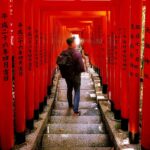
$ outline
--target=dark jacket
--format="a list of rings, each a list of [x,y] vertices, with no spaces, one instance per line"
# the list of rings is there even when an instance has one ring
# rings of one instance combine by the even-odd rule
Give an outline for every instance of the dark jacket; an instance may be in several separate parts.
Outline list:
[[[75,68],[75,73],[78,74],[83,73],[81,72],[85,72],[84,63],[83,62],[81,53],[77,50],[75,49],[70,49],[69,47],[68,51],[71,51],[75,66],[74,70]]]

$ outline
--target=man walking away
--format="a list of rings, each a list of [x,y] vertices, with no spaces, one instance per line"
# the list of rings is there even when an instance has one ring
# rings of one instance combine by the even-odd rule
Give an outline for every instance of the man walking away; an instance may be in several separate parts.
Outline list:
[[[67,85],[67,94],[68,104],[70,108],[73,108],[75,117],[80,115],[80,112],[78,111],[80,99],[80,93],[81,77],[81,73],[85,71],[81,53],[77,50],[76,49],[77,46],[75,42],[75,38],[73,37],[71,37],[66,40],[68,46],[67,50],[63,51],[60,55],[59,57],[58,55],[57,63],[59,66],[59,68],[63,78],[65,78]],[[73,88],[75,92],[74,99],[74,104],[73,106],[72,98],[72,94]]]

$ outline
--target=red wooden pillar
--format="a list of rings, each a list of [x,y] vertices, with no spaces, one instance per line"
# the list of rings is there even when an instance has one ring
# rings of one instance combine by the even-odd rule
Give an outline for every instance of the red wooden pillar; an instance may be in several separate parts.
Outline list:
[[[28,129],[33,130],[34,128],[34,66],[33,61],[34,63],[33,56],[33,11],[33,6],[32,1],[25,0],[25,36],[26,40],[25,49],[25,63],[26,67],[25,71],[26,79],[25,85],[26,107],[26,124]]]
[[[19,144],[24,142],[25,140],[25,32],[24,15],[25,11],[24,4],[25,6],[24,0],[14,0],[14,14],[13,18],[14,28],[14,55],[15,73],[15,123],[16,139],[16,143]]]
[[[123,0],[121,3],[121,13],[120,11],[121,18],[125,18],[123,19],[122,19],[120,28],[121,36],[121,53],[120,57],[121,59],[120,63],[121,69],[120,67],[121,77],[121,85],[120,92],[121,90],[120,94],[121,106],[121,129],[125,130],[126,131],[128,130],[128,126],[129,112],[129,56],[130,46],[129,42],[130,36],[130,0]]]
[[[44,30],[43,28],[44,32],[43,30],[44,35],[44,39],[43,52],[43,56],[44,70],[44,78],[43,76],[44,80],[44,85],[43,89],[44,95],[44,103],[45,107],[47,104],[47,71],[48,67],[47,66],[47,17],[46,13],[44,13],[44,17],[43,21],[44,25]]]
[[[90,47],[91,43],[90,45],[91,39],[91,26],[86,26],[84,30],[82,32],[83,44],[83,48],[86,54],[88,54],[88,55],[90,59],[91,54]]]
[[[92,40],[92,49],[93,47],[92,56],[92,64],[95,70],[96,70],[97,58],[94,57],[97,55],[97,50],[98,52],[96,43],[97,39],[97,33],[98,33],[97,29],[97,25],[95,21],[94,22],[93,31],[93,35],[95,38],[96,39]]]
[[[95,62],[95,68],[97,73],[100,73],[100,70],[99,65],[101,65],[101,70],[103,67],[102,65],[104,65],[100,62],[99,64],[99,57],[101,53],[100,46],[100,36],[102,33],[102,29],[99,28],[100,24],[102,27],[102,22],[97,21],[99,22],[95,23],[95,37],[94,42],[93,40],[95,47],[94,45],[94,50],[93,55]],[[103,71],[102,72],[103,74]]]
[[[94,51],[93,44],[93,40],[94,32],[92,27],[91,32],[91,48],[89,52],[90,54],[90,61],[92,65],[94,63],[93,58],[93,49]]]
[[[130,58],[130,68],[129,85],[130,83],[129,92],[130,92],[129,99],[129,118],[130,142],[133,143],[138,143],[139,141],[139,109],[140,91],[140,59],[141,41],[141,27],[142,19],[141,21],[142,15],[142,0],[131,0],[131,33]]]
[[[115,114],[115,119],[120,119],[121,117],[121,113],[120,98],[120,19],[119,21],[120,17],[119,15],[120,13],[120,9],[119,11],[120,6],[117,6],[116,9],[116,19],[115,34],[115,39],[114,43],[115,41],[114,54],[114,67],[115,75],[114,92],[115,96],[114,94],[115,98],[114,96],[115,100],[115,109],[114,116]],[[118,4],[117,2],[116,6]]]
[[[111,43],[112,45],[111,38],[111,11],[108,11],[107,14],[107,48],[108,62],[108,94],[109,100],[112,105],[111,106],[111,111],[113,111],[114,110],[113,105],[113,103],[111,93],[112,93],[111,84],[112,80],[111,79]]]
[[[107,49],[108,61],[107,59],[108,63],[108,97],[111,104],[114,102],[112,102],[111,93],[112,93],[111,86],[111,11],[107,11]],[[113,111],[113,107],[112,106],[111,111]]]
[[[57,36],[56,31],[56,25],[55,27],[56,21],[54,17],[53,20],[53,24],[52,31],[52,35],[50,36],[53,36],[53,39],[51,47],[52,45],[52,56],[51,54],[52,58],[51,56],[52,61],[51,59],[52,64],[52,68],[51,73],[52,79],[50,80],[53,80],[53,77],[55,65],[55,58],[56,48],[56,44],[55,44],[57,39],[56,38],[56,34]]]
[[[48,29],[47,38],[48,46],[47,44],[48,51],[48,55],[47,53],[48,57],[48,90],[47,88],[48,92],[47,90],[49,96],[51,92],[50,80],[51,82],[50,77],[51,79],[50,75],[51,76],[50,70],[51,71],[50,67],[51,69],[51,60],[50,62],[51,58],[50,56],[51,52],[51,45],[50,32],[51,34],[50,29],[51,28],[50,15],[48,18],[48,25],[47,29],[48,27],[47,31]]]
[[[49,85],[49,77],[50,79],[49,74],[49,60],[50,58],[49,57],[50,45],[49,30],[50,23],[49,20],[49,15],[47,15],[46,18],[46,94],[49,95],[48,93]]]
[[[0,108],[0,119],[1,117],[0,126],[0,149],[5,150],[12,149],[14,144],[14,133],[13,122],[12,95],[12,51],[10,41],[10,18],[9,5],[10,5],[9,1],[1,0],[0,3]]]
[[[39,111],[40,95],[40,88],[39,90],[40,84],[40,75],[39,77],[40,73],[39,58],[39,54],[40,38],[40,13],[38,3],[40,3],[36,0],[34,1],[33,16],[33,43],[34,59],[34,117],[37,121],[39,118]]]
[[[43,23],[44,25],[43,18],[43,13],[40,9],[40,43],[39,58],[40,72],[40,84],[39,89],[40,87],[40,106],[39,110],[41,114],[42,113],[44,108],[44,89],[43,91],[44,87],[44,70],[43,55],[43,50],[44,44],[43,40],[44,42],[44,37],[43,30],[44,26]]]
[[[51,37],[52,31],[52,25],[53,21],[52,23],[52,17],[49,16],[48,19],[48,95],[52,94],[51,93],[51,84],[52,86],[51,80],[51,76],[52,64],[51,59],[52,61],[52,41]]]
[[[150,1],[146,1],[146,25],[145,32],[146,30],[145,38],[145,42],[144,59],[144,86],[143,90],[144,90],[143,96],[143,100],[142,117],[142,132],[141,141],[142,149],[146,150],[150,149],[150,139],[149,141],[150,133],[150,129],[149,131],[150,123],[150,117],[149,112],[150,114],[150,107],[149,109],[150,103],[150,92],[149,94],[150,86]]]
[[[109,25],[110,29],[110,39],[109,43],[110,42],[109,57],[109,62],[110,66],[109,64],[110,78],[111,83],[110,81],[110,86],[111,92],[110,90],[109,97],[111,98],[110,103],[111,101],[111,109],[114,113],[115,109],[114,108],[115,103],[114,92],[114,77],[115,79],[114,72],[114,8],[112,7],[110,14],[110,27]]]
[[[101,50],[103,53],[101,60],[102,58],[103,60],[102,64],[103,62],[103,78],[102,83],[103,81],[102,86],[102,90],[103,94],[106,94],[107,92],[108,83],[107,72],[108,71],[107,68],[108,67],[107,64],[108,66],[107,61],[107,16],[103,17],[102,18],[102,48]]]
[[[114,109],[114,113],[115,119],[119,120],[120,118],[120,96],[119,92],[120,88],[120,74],[119,70],[120,66],[120,34],[119,30],[120,24],[120,18],[119,14],[120,14],[119,6],[119,2],[118,0],[114,0],[113,3],[111,14],[111,22],[112,28],[111,26],[112,37],[111,41],[112,45],[111,50],[111,56],[110,54],[111,60],[111,91],[112,105]]]
[[[96,35],[96,48],[94,54],[94,59],[96,59],[97,72],[99,73],[101,80],[101,84],[103,84],[103,80],[105,80],[105,76],[104,78],[105,75],[104,70],[106,69],[104,69],[105,67],[105,63],[104,65],[105,58],[102,57],[105,55],[105,37],[103,37],[103,32],[104,34],[103,29],[104,31],[103,24],[103,17],[99,18],[101,19],[94,21],[97,22],[96,27],[95,33]]]
[[[103,76],[102,73],[102,62],[101,64],[102,60],[98,57],[101,57],[101,52],[102,52],[100,48],[101,48],[101,44],[100,37],[101,39],[102,29],[99,27],[102,26],[102,22],[98,20],[94,20],[93,33],[92,47],[93,49],[91,57],[92,57],[92,61],[93,61],[92,63],[96,72],[99,73],[100,70],[101,74],[100,72],[101,77]]]
[[[50,30],[51,43],[50,46],[50,68],[51,66],[50,71],[50,73],[51,77],[50,75],[51,79],[50,83],[52,84],[53,70],[53,60],[54,46],[54,39],[53,35],[54,29],[54,18],[52,17],[50,17],[50,25],[51,23]]]

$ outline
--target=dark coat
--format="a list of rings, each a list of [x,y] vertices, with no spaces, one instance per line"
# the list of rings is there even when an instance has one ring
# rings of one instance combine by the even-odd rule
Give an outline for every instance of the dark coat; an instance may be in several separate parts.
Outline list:
[[[66,51],[71,51],[75,66],[75,74],[79,74],[83,72],[85,72],[84,64],[82,59],[82,55],[81,55],[80,51],[79,51],[75,49],[70,49],[70,48]]]

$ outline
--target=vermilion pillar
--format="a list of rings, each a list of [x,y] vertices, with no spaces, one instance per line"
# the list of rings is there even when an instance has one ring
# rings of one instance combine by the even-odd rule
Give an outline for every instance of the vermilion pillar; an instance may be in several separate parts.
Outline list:
[[[34,66],[33,61],[34,63],[33,56],[33,11],[33,6],[32,1],[26,0],[25,3],[25,38],[26,42],[25,47],[25,63],[26,67],[25,71],[26,79],[25,86],[26,92],[25,90],[26,102],[26,124],[28,129],[33,130],[34,126]]]
[[[16,143],[19,144],[24,142],[25,140],[25,27],[24,18],[25,10],[24,6],[25,6],[24,0],[14,0],[14,14],[13,18],[14,32],[14,55],[15,73],[15,123],[16,139]]]
[[[51,22],[50,31],[51,40],[50,49],[50,59],[51,57],[50,62],[51,67],[50,71],[51,77],[51,81],[50,81],[52,84],[53,73],[54,65],[53,61],[54,63],[54,58],[53,53],[54,55],[54,48],[55,50],[54,45],[54,38],[53,33],[54,35],[53,31],[54,33],[54,18],[52,17],[50,17],[50,24]]]
[[[40,80],[39,76],[40,74],[39,57],[39,52],[40,48],[39,50],[40,42],[40,19],[39,2],[36,0],[32,1],[34,2],[33,15],[33,43],[34,59],[34,117],[37,121],[39,118],[39,111],[40,95]]]
[[[121,129],[125,130],[126,131],[128,130],[128,126],[129,108],[129,56],[130,46],[129,42],[130,36],[130,0],[122,0],[120,6],[121,4],[120,14],[122,19],[120,23],[121,48],[120,50],[121,54],[120,57],[121,59],[120,63],[121,81],[120,95],[121,105]]]
[[[43,41],[44,39],[43,43],[44,41],[43,46],[43,59],[44,73],[43,79],[44,81],[43,91],[44,95],[44,105],[47,105],[47,17],[46,13],[42,14],[44,15],[43,18],[43,24],[44,22],[43,31],[44,37]]]
[[[52,57],[51,59],[52,55],[52,48],[51,47],[52,43],[51,39],[52,27],[52,17],[49,16],[48,19],[48,95],[52,94],[51,93],[51,75],[52,63],[51,61]]]
[[[48,93],[49,79],[50,77],[48,75],[48,71],[49,67],[48,69],[49,63],[48,65],[49,61],[49,54],[50,48],[49,43],[50,45],[49,40],[49,24],[50,26],[49,21],[49,15],[46,15],[46,43],[45,48],[46,46],[45,55],[45,65],[46,69],[45,76],[46,80],[45,78],[45,104],[47,104],[47,97]]]
[[[102,87],[103,85],[102,90],[102,91],[105,95],[107,92],[108,80],[107,76],[108,77],[107,75],[108,71],[107,73],[108,69],[107,71],[108,66],[107,57],[107,16],[103,17],[102,18],[102,38],[101,36],[102,42],[102,48],[101,50],[103,54],[101,58],[102,60],[103,58],[102,66],[103,64],[103,78],[102,83],[103,81]]]
[[[102,81],[103,73],[103,63],[102,65],[103,59],[99,59],[103,56],[101,55],[102,53],[102,39],[101,41],[102,35],[102,23],[101,19],[102,21],[101,17],[99,20],[95,20],[93,21],[92,36],[92,48],[93,50],[91,52],[92,63],[96,72],[100,74],[101,79]]]
[[[12,51],[10,43],[10,13],[9,11],[10,5],[9,1],[3,0],[1,0],[0,3],[0,119],[1,117],[0,124],[0,149],[4,150],[8,150],[13,148],[14,141],[14,137],[13,118],[13,110],[12,105],[13,107],[12,96]]]
[[[131,0],[131,33],[130,58],[130,66],[129,87],[130,92],[129,95],[129,122],[130,138],[130,142],[133,143],[138,143],[139,141],[139,109],[140,91],[140,59],[141,41],[141,27],[142,19],[141,21],[142,15],[142,0]]]
[[[114,0],[113,5],[113,13],[112,11],[113,15],[113,23],[112,27],[113,25],[114,38],[113,45],[114,43],[113,48],[113,65],[112,72],[114,75],[114,83],[113,88],[114,88],[112,92],[113,96],[114,104],[114,111],[115,109],[114,113],[115,119],[119,120],[120,118],[121,111],[120,110],[120,69],[119,71],[120,67],[120,1],[118,0]]]
[[[145,42],[144,59],[144,86],[143,90],[144,90],[143,96],[143,100],[142,117],[142,129],[141,144],[143,149],[146,150],[150,149],[150,139],[149,141],[150,133],[150,129],[149,131],[150,123],[150,107],[149,109],[150,103],[150,92],[149,94],[150,88],[150,1],[146,1],[146,26]]]
[[[94,68],[97,73],[99,73],[101,81],[101,85],[103,82],[103,76],[104,78],[103,69],[104,64],[103,61],[104,60],[103,57],[104,53],[103,50],[104,52],[103,45],[104,47],[103,43],[104,45],[103,40],[103,23],[102,18],[102,17],[98,19],[100,20],[94,20],[93,22],[93,26],[92,31],[93,29],[92,42],[92,47],[93,49],[92,54],[94,65],[95,68]]]
[[[40,87],[40,110],[39,108],[40,112],[41,113],[42,113],[44,108],[44,90],[43,92],[44,86],[44,68],[43,57],[43,53],[44,41],[43,43],[44,39],[43,29],[44,29],[43,14],[41,10],[40,12],[40,43],[39,58],[40,73],[40,79],[39,77],[40,81],[39,79],[40,84],[39,89]]]
[[[115,78],[114,73],[114,11],[112,7],[110,15],[110,27],[109,25],[110,29],[110,42],[109,57],[109,64],[110,80],[110,86],[111,92],[110,90],[109,96],[111,99],[111,109],[114,113],[115,109],[114,108],[115,103],[114,92],[114,76]]]
[[[83,39],[83,45],[82,43],[84,51],[87,55],[88,53],[89,58],[91,58],[90,53],[91,55],[90,51],[91,53],[91,27],[89,24],[88,27],[87,25],[83,31],[82,30],[81,36]]]
[[[108,26],[107,31],[107,35],[108,33],[107,38],[107,45],[108,43],[107,47],[108,61],[108,94],[111,105],[111,111],[114,111],[114,103],[112,97],[112,89],[113,91],[112,84],[113,80],[111,79],[112,77],[112,71],[111,73],[112,69],[112,56],[111,58],[112,54],[112,42],[113,44],[112,40],[113,42],[112,38],[113,40],[111,28],[112,23],[111,18],[112,20],[112,14],[110,10],[108,13],[107,11],[107,28]]]

